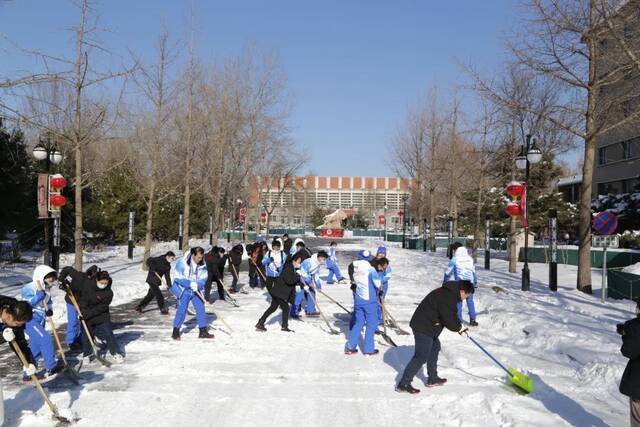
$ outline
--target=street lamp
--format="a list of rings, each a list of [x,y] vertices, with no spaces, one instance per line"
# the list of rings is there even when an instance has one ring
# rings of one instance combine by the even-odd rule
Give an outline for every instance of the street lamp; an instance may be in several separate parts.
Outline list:
[[[385,202],[384,207],[384,241],[387,241],[387,205]]]
[[[535,164],[541,161],[542,155],[541,150],[537,148],[535,139],[532,139],[532,135],[528,134],[525,139],[525,144],[520,147],[520,151],[516,159],[516,167],[519,169],[525,169],[525,188],[528,188],[528,184],[530,176],[530,164]],[[530,273],[528,265],[528,220],[524,220],[525,243],[524,250],[524,265],[522,271],[522,278],[521,291],[528,291],[530,288]],[[525,201],[525,206],[521,207],[526,213],[526,199]],[[523,213],[523,219],[525,218]]]
[[[51,140],[48,136],[44,139],[40,138],[38,143],[33,149],[32,153],[34,158],[39,161],[45,161],[44,171],[48,175],[51,173],[51,164],[56,165],[60,164],[64,157],[55,144],[51,142]],[[50,216],[48,210],[44,219],[44,236],[45,240],[44,263],[55,269],[58,267],[57,252],[53,250],[52,240],[50,238]],[[50,255],[56,253],[55,257]]]
[[[406,209],[407,201],[409,197],[409,195],[405,193],[401,197],[401,198],[403,202],[403,214],[402,218],[403,224],[402,247],[403,249],[406,248],[406,228],[407,220]]]

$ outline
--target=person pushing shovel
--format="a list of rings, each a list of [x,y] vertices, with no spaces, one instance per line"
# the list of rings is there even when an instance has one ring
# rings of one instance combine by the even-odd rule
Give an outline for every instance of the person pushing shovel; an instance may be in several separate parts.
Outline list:
[[[419,305],[413,315],[410,323],[415,339],[415,353],[403,372],[402,378],[396,386],[396,391],[414,394],[421,392],[411,385],[412,380],[426,362],[428,376],[427,387],[442,386],[447,380],[438,376],[437,369],[438,356],[441,348],[439,337],[444,327],[461,335],[468,335],[468,329],[462,325],[457,313],[457,305],[459,301],[466,300],[468,296],[473,294],[474,290],[473,284],[469,281],[447,281],[441,287],[434,290],[427,295]]]

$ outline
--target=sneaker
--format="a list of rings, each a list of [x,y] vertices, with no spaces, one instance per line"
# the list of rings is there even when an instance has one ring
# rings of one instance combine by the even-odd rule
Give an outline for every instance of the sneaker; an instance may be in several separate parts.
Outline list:
[[[290,315],[290,318],[296,320],[301,320],[301,317],[298,315]]]
[[[447,381],[447,379],[445,378],[440,378],[438,377],[433,380],[429,379],[426,386],[429,387],[433,387],[440,386],[444,385]]]
[[[286,332],[292,332],[292,333],[296,331],[290,329],[287,327],[283,327],[282,326],[281,331]]]
[[[330,282],[326,282],[327,285],[332,285],[335,283],[332,281]]]
[[[200,328],[200,330],[198,338],[205,339],[213,339],[214,337],[214,335],[208,332],[207,328],[205,326],[204,328]]]
[[[166,308],[164,308],[160,310],[160,313],[163,315],[167,315],[169,314],[169,310]]]
[[[54,367],[45,371],[45,377],[51,377],[62,371],[65,367],[65,365],[63,361],[59,359]]]
[[[235,289],[231,288],[229,288],[228,291],[230,294],[234,294],[238,292]]]
[[[399,383],[395,388],[395,392],[402,392],[411,394],[415,394],[420,393],[420,390],[415,388],[410,384],[403,384]]]
[[[320,313],[318,312],[314,312],[310,313],[306,313],[306,316],[309,317],[319,317],[320,315]]]
[[[474,319],[472,321],[471,319],[469,325],[473,327],[474,327],[478,326],[478,322]]]
[[[119,354],[115,353],[117,354],[112,355],[113,362],[119,364],[124,363],[125,359],[125,358],[123,355]]]
[[[357,349],[353,349],[345,348],[344,353],[347,355],[351,355],[359,353]]]
[[[376,350],[372,350],[374,351],[370,353],[362,353],[365,355],[370,356],[379,354],[379,350],[378,349],[374,349]]]
[[[263,323],[259,322],[255,325],[255,329],[258,331],[262,332],[266,332],[267,330]]]
[[[134,311],[135,311],[140,314],[144,311],[143,310],[141,306],[138,305],[134,307]]]
[[[180,333],[179,328],[173,328],[172,337],[172,339],[176,340],[180,340]]]

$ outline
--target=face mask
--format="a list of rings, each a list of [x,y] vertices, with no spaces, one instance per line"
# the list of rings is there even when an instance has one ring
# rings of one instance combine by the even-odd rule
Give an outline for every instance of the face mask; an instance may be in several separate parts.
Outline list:
[[[52,289],[53,285],[54,286],[60,285],[59,284],[58,280],[53,280],[55,281],[49,282],[45,281],[45,289],[48,290]]]
[[[108,283],[105,283],[97,282],[97,287],[102,290],[104,290],[108,285]]]

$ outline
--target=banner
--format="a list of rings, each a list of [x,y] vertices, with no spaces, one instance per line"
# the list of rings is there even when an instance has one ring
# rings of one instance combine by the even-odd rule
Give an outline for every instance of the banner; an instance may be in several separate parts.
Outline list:
[[[48,218],[48,198],[49,194],[48,189],[48,174],[38,174],[37,194],[38,216],[40,218]]]
[[[528,228],[529,224],[528,223],[527,199],[527,183],[526,185],[525,183],[523,192],[521,198],[521,206],[522,214],[521,218],[523,227]]]

